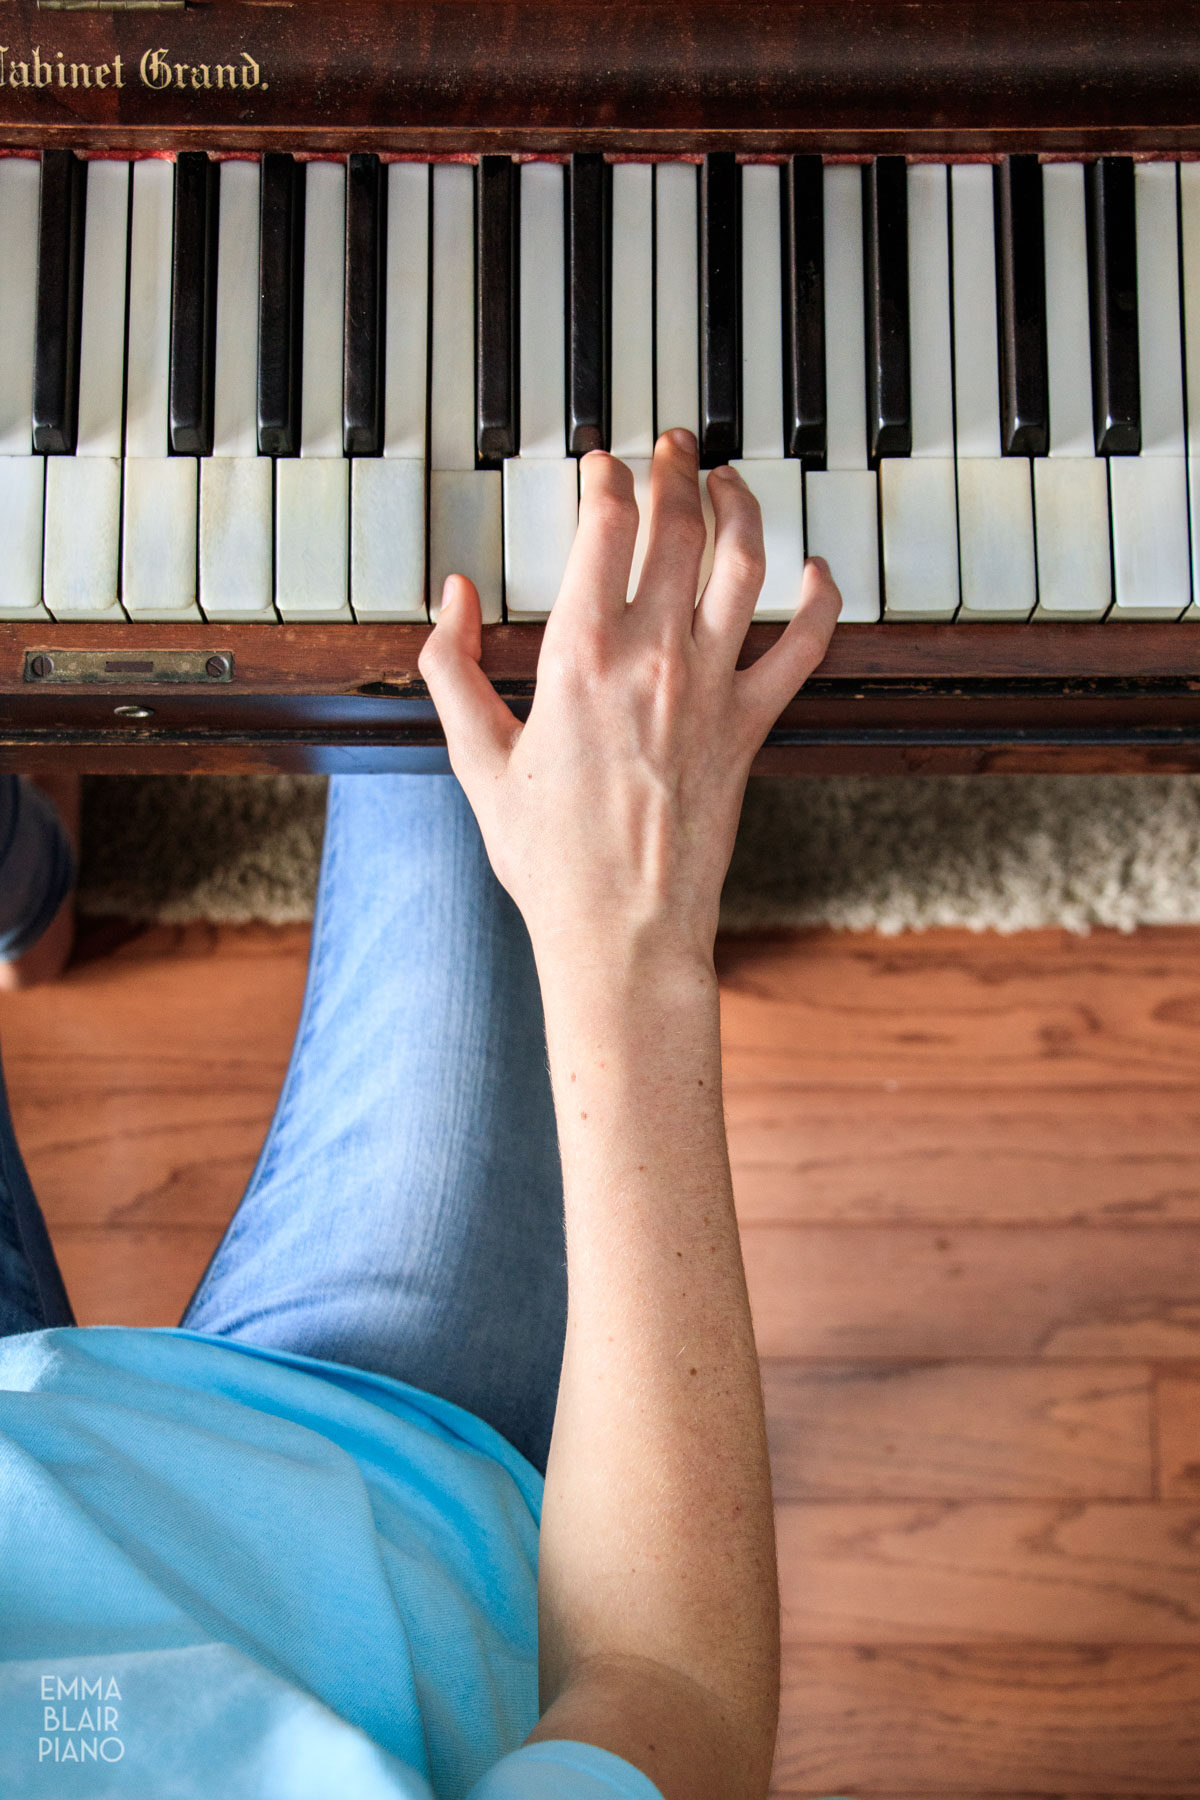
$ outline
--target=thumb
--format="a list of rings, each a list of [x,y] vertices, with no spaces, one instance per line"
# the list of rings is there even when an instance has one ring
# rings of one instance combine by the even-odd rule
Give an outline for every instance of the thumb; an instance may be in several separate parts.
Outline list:
[[[767,652],[735,676],[735,688],[739,694],[743,717],[748,720],[756,751],[777,719],[822,661],[828,649],[842,606],[842,596],[823,557],[808,557],[804,567],[800,601],[784,632]]]
[[[463,774],[497,775],[504,767],[513,741],[522,727],[479,666],[482,652],[481,606],[476,586],[467,578],[458,574],[449,576],[444,585],[439,616],[418,657],[418,669],[427,686],[443,728],[455,774],[462,781]]]

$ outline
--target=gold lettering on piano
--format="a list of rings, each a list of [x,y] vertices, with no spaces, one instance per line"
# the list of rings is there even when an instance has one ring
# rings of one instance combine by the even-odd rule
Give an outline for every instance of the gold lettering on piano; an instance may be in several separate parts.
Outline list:
[[[269,83],[262,78],[261,65],[246,51],[240,52],[240,61],[214,65],[175,61],[166,47],[146,49],[136,66],[141,85],[154,92],[176,89],[267,90]],[[122,88],[126,86],[124,58],[118,53],[107,63],[67,62],[63,51],[54,51],[49,61],[35,44],[29,58],[13,59],[8,46],[0,44],[0,88]]]
[[[261,66],[245,51],[241,52],[241,67],[231,64],[213,66],[172,61],[166,48],[148,49],[140,59],[139,73],[142,84],[154,91],[162,91],[172,87],[197,89],[210,87],[238,89],[267,88],[268,84],[261,79]]]

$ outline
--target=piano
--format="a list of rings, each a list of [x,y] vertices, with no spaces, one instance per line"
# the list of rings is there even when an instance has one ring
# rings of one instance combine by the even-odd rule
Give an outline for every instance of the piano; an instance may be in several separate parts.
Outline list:
[[[483,667],[518,716],[528,716],[543,629],[576,526],[579,456],[601,446],[628,461],[643,495],[656,430],[695,429],[704,467],[733,460],[763,505],[769,572],[739,660],[760,656],[785,628],[806,552],[826,555],[846,604],[829,656],[770,731],[754,773],[1200,770],[1200,6],[1189,0],[126,0],[6,0],[0,13],[0,766],[140,773],[448,769],[443,737],[416,662],[449,570],[471,574],[484,601]]]

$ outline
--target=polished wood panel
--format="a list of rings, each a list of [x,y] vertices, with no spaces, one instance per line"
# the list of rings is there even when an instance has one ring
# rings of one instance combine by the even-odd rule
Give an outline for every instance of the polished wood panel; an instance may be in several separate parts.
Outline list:
[[[1156,1373],[1154,1394],[1156,1438],[1155,1449],[1158,1486],[1163,1498],[1200,1500],[1200,1365],[1189,1367],[1161,1367]]]
[[[776,1511],[784,1642],[896,1643],[1025,1640],[1075,1644],[1143,1643],[1200,1646],[1200,1502],[1047,1504],[982,1502],[780,1504]]]
[[[935,1358],[962,1355],[1010,1358],[1200,1357],[1200,1228],[1031,1228],[813,1227],[750,1227],[743,1236],[743,1254],[760,1351],[781,1356]],[[797,1290],[805,1293],[804,1308],[794,1306]]]
[[[788,1646],[783,1657],[784,1719],[772,1790],[776,1800],[815,1800],[815,1796],[852,1795],[858,1800],[950,1800],[950,1796],[995,1800],[1031,1800],[1043,1796],[1093,1800],[1194,1800],[1200,1755],[1200,1650],[1154,1646],[1074,1647],[1016,1641],[986,1645],[898,1646]]]
[[[763,1356],[762,1371],[776,1500],[1105,1498],[1151,1499],[1152,1374],[1136,1362],[1045,1364],[855,1362],[819,1364]],[[1172,1408],[1172,1421],[1190,1418],[1195,1436],[1200,1393],[1193,1392]],[[1192,1492],[1171,1497],[1200,1498],[1199,1479]]]
[[[1173,1097],[1184,1119],[1195,1106],[1200,1058],[1200,976],[1194,927],[1160,927],[1127,935],[1099,929],[1086,937],[1050,930],[1007,935],[946,929],[883,939],[852,932],[726,937],[717,943],[728,1089],[773,1088],[782,1106],[786,1095],[854,1089],[859,1115],[874,1122],[875,1094],[890,1119],[894,1096],[920,1096],[931,1110],[997,1108],[998,1121],[1024,1109],[1070,1119],[1072,1103],[1128,1121],[1130,1157],[1142,1147],[1141,1108],[1161,1122]],[[886,1123],[876,1141],[873,1124],[845,1154],[859,1157],[887,1144]],[[1177,1184],[1186,1193],[1196,1165],[1175,1136]],[[1061,1154],[1068,1166],[1090,1154],[1073,1132],[1062,1139]],[[967,1145],[980,1141],[978,1119],[964,1124]],[[1160,1188],[1127,1189],[1144,1206]],[[1028,1216],[1019,1196],[1013,1196],[1007,1217]],[[806,1205],[801,1182],[795,1204]]]
[[[861,1070],[844,1070],[844,1082],[746,1080],[726,1091],[725,1110],[743,1181],[740,1199],[742,1222],[1074,1225],[1136,1223],[1200,1223],[1200,1173],[1196,1165],[1200,1112],[1175,1086],[1160,1093],[1119,1083],[1115,1066],[1108,1081],[1053,1088],[986,1085],[986,1042],[952,1075],[949,1094],[937,1091],[938,1069],[886,1076],[866,1096],[854,1077],[871,1066],[871,1048],[865,1045]],[[846,1132],[846,1119],[866,1104],[873,1129],[858,1140]]]
[[[643,0],[622,6],[578,0],[309,0],[298,6],[259,0],[207,0],[171,17],[100,10],[47,13],[28,0],[5,7],[8,69],[24,64],[31,86],[0,87],[0,141],[16,145],[55,140],[97,148],[194,146],[393,150],[698,151],[721,146],[761,152],[792,150],[1187,148],[1200,142],[1194,97],[1200,58],[1200,8],[1181,0],[855,0],[852,33],[841,0]],[[35,86],[34,45],[43,59],[89,68],[88,84]]]
[[[96,772],[374,771],[446,767],[444,735],[416,663],[429,625],[20,625],[0,622],[0,767],[70,767]],[[775,722],[752,768],[755,774],[1189,771],[1200,768],[1200,625],[1154,624],[854,626],[837,631],[821,666]],[[529,716],[545,625],[491,625],[482,632],[482,668],[519,719]],[[199,653],[219,671],[198,681],[161,680],[129,669],[166,651]],[[752,623],[738,655],[743,668],[767,652],[787,627]],[[61,680],[70,652],[101,653],[106,663],[98,678]]]

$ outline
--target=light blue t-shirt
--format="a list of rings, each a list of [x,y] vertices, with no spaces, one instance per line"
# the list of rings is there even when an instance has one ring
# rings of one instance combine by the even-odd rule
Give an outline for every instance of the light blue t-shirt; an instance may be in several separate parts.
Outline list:
[[[92,1327],[47,1330],[0,1339],[0,1795],[14,1800],[464,1800],[662,1800],[657,1786],[624,1759],[593,1746],[559,1740],[521,1747],[537,1721],[537,1551],[544,1478],[496,1430],[464,1409],[398,1381],[314,1359],[178,1330]]]

